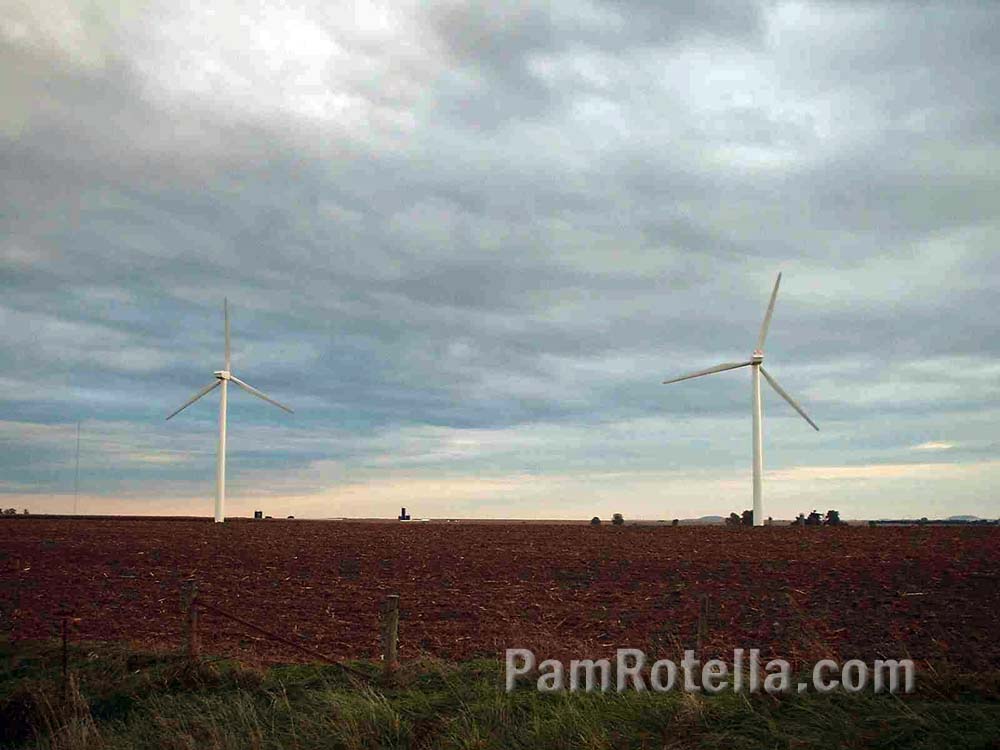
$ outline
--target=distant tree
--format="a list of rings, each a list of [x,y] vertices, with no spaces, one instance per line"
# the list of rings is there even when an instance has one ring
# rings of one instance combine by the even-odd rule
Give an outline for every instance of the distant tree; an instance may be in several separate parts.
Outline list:
[[[591,519],[590,524],[593,526],[597,526],[601,525],[601,519],[596,516]]]
[[[877,527],[878,523],[874,520],[869,520],[867,525],[871,528]]]
[[[810,526],[817,526],[822,524],[822,516],[814,509],[805,520],[805,525]]]
[[[24,509],[23,510],[23,515],[26,515],[24,516],[30,515],[29,512],[30,511],[26,508]]]
[[[679,519],[676,519],[676,518],[672,520],[671,525],[677,527],[675,526],[679,526]]]
[[[839,511],[835,510],[828,510],[826,517],[824,521],[824,525],[841,525],[842,523],[840,518]]]
[[[921,525],[927,524],[929,521],[927,517],[923,517],[917,522]]]
[[[752,510],[744,510],[741,517],[741,524],[745,526],[753,526],[754,522]]]
[[[733,526],[740,526],[742,522],[740,516],[732,511],[726,520],[726,525]]]
[[[806,524],[806,519],[805,514],[799,513],[796,518],[790,525],[797,526],[802,526]]]
[[[3,515],[6,516],[15,516],[18,514],[17,513],[16,509],[12,508],[8,508],[3,511]]]
[[[622,513],[614,513],[612,519],[613,525],[619,526],[624,525],[624,519]]]

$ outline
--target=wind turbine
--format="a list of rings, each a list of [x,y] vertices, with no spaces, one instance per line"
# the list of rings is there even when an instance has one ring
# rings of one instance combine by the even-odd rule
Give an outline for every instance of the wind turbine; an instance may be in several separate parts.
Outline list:
[[[272,399],[260,391],[241,380],[231,373],[230,328],[228,309],[228,301],[224,299],[225,339],[225,348],[224,353],[225,365],[223,370],[214,372],[215,380],[196,394],[166,418],[168,420],[216,388],[221,386],[217,467],[217,488],[214,517],[216,523],[224,523],[227,416],[228,383],[232,382],[249,393],[289,413],[293,413],[292,409]]]
[[[756,527],[764,525],[762,505],[762,477],[763,469],[762,446],[762,411],[760,381],[761,374],[777,393],[783,398],[818,432],[818,427],[799,405],[762,366],[764,356],[763,347],[772,316],[781,279],[781,272],[777,277],[766,313],[761,326],[756,348],[748,362],[726,363],[710,368],[665,381],[664,385],[728,370],[751,366],[752,380],[753,457],[753,522]]]

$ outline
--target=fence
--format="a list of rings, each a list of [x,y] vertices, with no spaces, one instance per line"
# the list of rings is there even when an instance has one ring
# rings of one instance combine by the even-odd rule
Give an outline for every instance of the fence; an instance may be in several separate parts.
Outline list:
[[[288,646],[316,660],[333,665],[353,677],[369,682],[373,681],[373,676],[306,646],[301,643],[267,629],[245,618],[224,610],[204,598],[198,591],[196,582],[189,580],[182,589],[181,599],[185,620],[183,654],[191,661],[201,660],[200,620],[202,612],[208,612],[238,624],[247,630]],[[380,639],[382,654],[381,681],[387,684],[392,683],[398,664],[399,594],[389,594],[380,607]],[[69,683],[68,648],[71,626],[81,620],[65,609],[56,613],[61,619],[61,663],[64,691]]]
[[[238,624],[249,630],[295,649],[317,660],[336,666],[350,675],[367,681],[371,681],[371,676],[293,640],[267,629],[233,613],[228,612],[205,600],[199,593],[195,582],[189,582],[182,595],[182,604],[186,614],[186,654],[191,661],[200,658],[200,644],[199,623],[201,610],[208,611]],[[382,648],[382,680],[390,683],[398,666],[398,644],[399,594],[389,594],[381,606],[380,631],[380,640]]]

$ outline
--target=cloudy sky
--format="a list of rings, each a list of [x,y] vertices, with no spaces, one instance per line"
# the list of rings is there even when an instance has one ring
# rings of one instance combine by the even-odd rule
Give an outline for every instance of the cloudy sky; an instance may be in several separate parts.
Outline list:
[[[993,2],[797,2],[552,0],[548,2],[146,2],[3,0],[0,4],[0,505],[56,513],[73,509],[77,422],[81,423],[79,511],[211,514],[218,400],[215,392],[167,423],[164,418],[222,368],[222,298],[231,301],[234,373],[295,409],[291,416],[234,388],[230,394],[229,514],[265,512],[309,517],[394,516],[404,504],[417,516],[577,518],[621,512],[632,518],[692,517],[750,508],[750,376],[744,369],[665,387],[664,378],[750,355],[775,275],[784,274],[767,348],[767,367],[822,428],[817,434],[770,389],[765,392],[765,513],[778,517],[837,507],[846,517],[999,515],[1000,338],[996,334],[1000,261],[1000,4]]]

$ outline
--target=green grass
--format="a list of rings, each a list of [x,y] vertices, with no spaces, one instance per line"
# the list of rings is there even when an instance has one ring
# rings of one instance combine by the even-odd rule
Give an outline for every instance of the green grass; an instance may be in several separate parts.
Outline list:
[[[1000,677],[993,673],[975,676],[942,673],[918,675],[917,693],[905,697],[836,694],[827,696],[809,694],[780,697],[725,694],[709,698],[679,693],[574,694],[540,695],[528,685],[509,695],[503,691],[502,664],[485,660],[451,664],[428,659],[404,664],[393,687],[370,686],[329,665],[260,666],[213,659],[192,665],[174,656],[130,653],[120,647],[104,645],[76,646],[71,653],[71,680],[63,685],[58,647],[53,644],[0,644],[0,747],[125,749],[404,748],[452,749],[465,748],[727,748],[1000,748]],[[372,665],[356,664],[357,668],[374,673]]]

